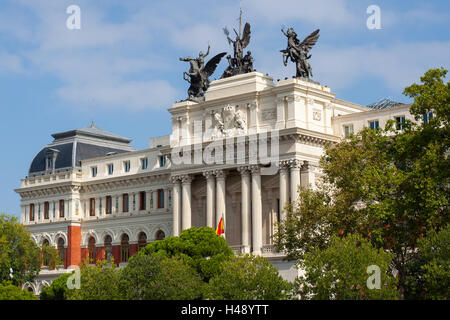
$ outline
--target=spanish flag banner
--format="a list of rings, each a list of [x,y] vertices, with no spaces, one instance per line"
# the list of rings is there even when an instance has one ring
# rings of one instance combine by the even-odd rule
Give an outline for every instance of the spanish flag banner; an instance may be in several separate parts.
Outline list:
[[[221,218],[218,225],[216,230],[216,234],[220,236],[223,234],[224,234],[224,230],[223,217],[221,217]]]

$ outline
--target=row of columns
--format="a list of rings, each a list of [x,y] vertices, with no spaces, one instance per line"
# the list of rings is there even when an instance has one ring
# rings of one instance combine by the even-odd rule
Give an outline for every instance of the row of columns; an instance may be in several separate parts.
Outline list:
[[[249,165],[236,168],[241,175],[241,244],[244,253],[249,253],[252,247],[252,254],[261,254],[263,242],[262,227],[262,191],[260,167],[256,165]],[[222,216],[226,230],[226,172],[222,170],[211,170],[202,172],[206,179],[206,226],[216,229]],[[192,193],[191,189],[192,175],[172,176],[173,190],[173,234],[178,237],[180,232],[192,226]],[[306,175],[302,178],[301,168],[308,168],[308,162],[295,159],[288,160],[280,161],[279,180],[280,204],[281,220],[285,219],[285,214],[283,209],[288,202],[298,200],[298,187],[303,182],[313,182],[308,178],[311,172],[307,170]]]

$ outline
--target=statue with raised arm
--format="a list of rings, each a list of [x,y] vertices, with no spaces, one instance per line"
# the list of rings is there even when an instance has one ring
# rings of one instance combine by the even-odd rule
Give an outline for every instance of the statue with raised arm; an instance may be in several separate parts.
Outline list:
[[[253,58],[250,56],[244,56],[243,52],[245,48],[249,45],[251,36],[250,24],[246,23],[242,34],[240,34],[234,29],[233,29],[236,35],[236,39],[234,40],[229,36],[230,34],[226,26],[223,30],[225,34],[230,45],[232,44],[233,46],[234,57],[228,59],[229,63],[229,67],[225,71],[222,76],[222,78],[226,78],[232,76],[245,73],[252,72],[254,67],[251,67],[251,72],[248,66],[249,66],[249,62],[253,63]],[[247,62],[247,66],[245,65]]]
[[[184,58],[180,58],[180,61],[190,62],[190,67],[189,72],[183,72],[183,79],[190,83],[190,86],[188,90],[188,100],[199,101],[204,95],[209,86],[210,82],[209,78],[214,72],[221,60],[226,54],[225,52],[219,54],[215,56],[204,65],[205,57],[209,55],[210,50],[210,46],[208,44],[208,49],[206,54],[200,52],[198,58],[192,58],[188,57]]]
[[[283,64],[287,67],[287,62],[290,57],[292,62],[296,63],[296,77],[304,78],[308,78],[312,77],[312,69],[308,61],[312,57],[308,54],[311,49],[316,43],[319,37],[319,29],[316,30],[307,37],[300,43],[296,34],[293,28],[289,28],[286,33],[282,28],[282,32],[287,38],[288,42],[287,49],[281,51],[283,54]]]

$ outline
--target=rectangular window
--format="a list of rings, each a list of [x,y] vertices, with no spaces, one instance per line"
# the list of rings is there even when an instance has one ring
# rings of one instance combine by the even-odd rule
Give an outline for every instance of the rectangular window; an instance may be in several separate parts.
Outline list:
[[[405,122],[405,116],[397,116],[399,117],[395,117],[396,125],[397,130],[402,130],[404,129],[404,125],[403,125]]]
[[[423,115],[423,121],[424,123],[428,123],[433,117],[433,112],[429,112],[424,114]]]
[[[59,200],[59,215],[62,219],[65,215],[64,208],[64,200]]]
[[[353,125],[344,125],[344,136],[347,137],[352,134],[353,134],[354,130],[353,132]]]
[[[110,196],[106,196],[106,214],[111,214],[112,212],[112,197]]]
[[[142,192],[140,192],[140,204],[139,206],[140,210],[146,210],[146,192],[144,191]]]
[[[131,168],[130,161],[124,161],[124,171],[126,172],[130,172],[130,166]]]
[[[108,164],[108,174],[111,175],[113,174],[114,170],[114,165],[112,164]]]
[[[123,194],[123,211],[124,213],[129,211],[129,195],[127,194]]]
[[[96,177],[97,175],[97,167],[91,167],[91,173],[92,177]]]
[[[159,208],[164,208],[164,191],[163,189],[159,189],[157,192],[158,199],[157,206]]]
[[[88,212],[90,212],[90,216],[95,216],[95,198],[90,198],[90,209],[89,207],[90,211]]]
[[[128,262],[129,256],[129,246],[127,245],[122,245],[121,248],[121,262]]]
[[[44,219],[49,219],[49,202],[44,202]]]
[[[165,167],[166,163],[166,156],[162,155],[163,156],[159,156],[159,167]]]
[[[148,167],[148,158],[144,158],[142,159],[141,160],[141,168],[142,170],[146,170]]]
[[[375,121],[369,121],[369,125],[370,129],[374,130],[379,129],[379,121],[377,120],[373,120]]]
[[[30,204],[29,213],[29,219],[30,221],[34,221],[35,211],[35,206],[34,204]]]

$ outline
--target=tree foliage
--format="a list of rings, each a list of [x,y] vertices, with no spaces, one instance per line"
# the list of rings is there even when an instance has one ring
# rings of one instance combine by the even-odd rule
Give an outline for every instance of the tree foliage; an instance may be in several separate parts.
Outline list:
[[[223,263],[223,268],[222,272],[211,279],[209,283],[207,298],[221,300],[276,300],[288,298],[291,288],[291,284],[282,278],[279,274],[277,269],[266,259],[259,256],[246,255],[237,257]]]
[[[163,240],[152,242],[139,252],[139,255],[144,255],[155,254],[170,257],[178,256],[188,265],[195,269],[206,283],[210,278],[221,272],[221,263],[228,260],[233,256],[233,252],[223,237],[218,236],[212,228],[206,227],[197,228],[193,227],[181,232],[180,237],[169,237]]]
[[[395,277],[388,273],[390,261],[391,263],[393,255],[381,249],[374,248],[369,241],[360,236],[351,234],[342,239],[337,236],[334,236],[329,247],[325,249],[314,249],[309,253],[305,254],[304,259],[300,261],[300,266],[303,270],[304,274],[296,279],[295,287],[297,292],[302,299],[315,299],[326,300],[330,299],[345,300],[388,299],[395,299],[397,294],[396,285],[397,281]],[[367,273],[368,267],[373,265],[379,267],[380,273],[380,288],[369,288],[367,284],[371,271]]]
[[[57,249],[47,244],[45,244],[41,246],[41,256],[40,254],[41,259],[40,260],[42,265],[49,267],[50,269],[54,269],[56,268],[63,263],[60,259],[59,256]]]
[[[445,69],[428,70],[421,79],[422,85],[415,84],[405,89],[404,94],[414,98],[410,111],[418,121],[425,112],[433,112],[434,116],[429,122],[407,122],[403,131],[397,131],[392,120],[384,129],[374,130],[367,128],[333,145],[328,145],[320,162],[323,173],[323,183],[314,191],[301,189],[299,201],[287,209],[287,219],[278,226],[278,231],[275,237],[278,249],[286,251],[290,259],[298,259],[315,249],[326,249],[330,244],[333,235],[358,234],[371,241],[373,245],[393,253],[393,268],[398,271],[399,285],[399,295],[402,299],[405,293],[406,265],[415,257],[412,253],[417,247],[417,241],[425,235],[427,230],[439,229],[448,223],[449,185],[450,184],[448,152],[449,148],[449,130],[448,117],[450,113],[450,83],[444,84],[443,78],[447,74]]]
[[[14,285],[22,284],[28,281],[32,281],[38,274],[40,270],[40,249],[31,238],[30,233],[27,228],[18,222],[16,217],[12,217],[2,214],[0,217],[0,281],[7,281],[11,280]],[[12,272],[12,280],[10,275]]]
[[[119,287],[120,274],[114,264],[108,264],[105,260],[99,262],[95,265],[82,265],[80,269],[80,289],[67,290],[66,294],[68,300],[117,300],[121,299]]]
[[[40,300],[67,300],[67,295],[69,288],[68,290],[67,282],[68,278],[74,273],[65,273],[60,276],[54,280],[53,281],[50,286],[44,287],[41,292],[40,295]]]
[[[450,299],[450,224],[438,232],[434,231],[429,232],[426,236],[418,241],[418,247],[416,259],[413,259],[407,266],[407,298],[412,299],[431,299],[446,300]]]
[[[0,300],[37,300],[37,298],[30,292],[26,290],[22,290],[19,286],[15,285],[10,281],[5,281],[2,283],[0,283]]]
[[[121,280],[120,283],[121,291],[124,299],[137,300],[183,300],[187,299],[191,300],[201,298],[203,294],[203,288],[205,284],[195,270],[176,257],[167,257],[160,255],[140,255],[131,258],[127,266],[121,270],[120,275]]]

